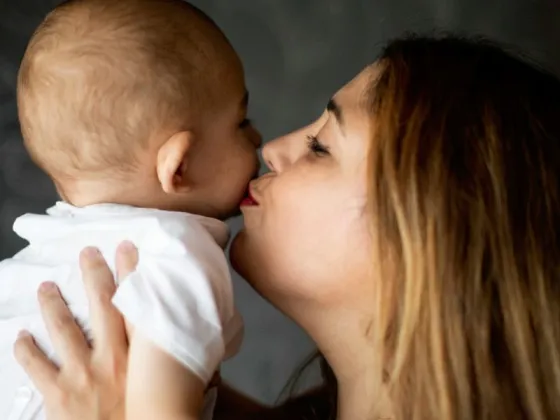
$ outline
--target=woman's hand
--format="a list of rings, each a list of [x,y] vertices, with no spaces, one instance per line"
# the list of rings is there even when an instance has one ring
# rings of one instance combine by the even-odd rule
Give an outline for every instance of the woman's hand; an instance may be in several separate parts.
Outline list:
[[[80,263],[85,287],[89,301],[89,312],[94,344],[90,346],[54,284],[46,283],[41,286],[38,295],[42,313],[54,349],[61,361],[60,368],[53,364],[35,344],[32,337],[26,332],[21,333],[14,347],[15,356],[43,396],[47,418],[51,420],[103,420],[124,419],[125,388],[128,351],[128,346],[123,319],[112,304],[111,300],[116,288],[113,276],[101,254],[94,248],[87,248],[80,254]],[[117,251],[117,278],[122,279],[136,268],[138,257],[137,251],[131,243],[123,242]]]

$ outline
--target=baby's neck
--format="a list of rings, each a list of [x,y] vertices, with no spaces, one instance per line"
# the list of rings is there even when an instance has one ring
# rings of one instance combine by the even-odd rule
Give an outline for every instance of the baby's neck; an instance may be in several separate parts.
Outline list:
[[[84,180],[76,181],[62,185],[55,181],[56,188],[62,200],[76,207],[84,207],[92,205],[109,203],[126,205],[145,208],[155,208],[166,209],[163,201],[158,195],[157,189],[152,186],[148,183],[140,183],[129,180],[113,179],[100,179],[98,180]]]
[[[187,193],[165,194],[157,180],[139,176],[135,176],[125,180],[116,178],[108,179],[84,179],[70,183],[66,182],[62,185],[54,181],[61,198],[68,203],[77,207],[85,207],[90,205],[111,203],[137,207],[189,213],[224,220],[232,215],[228,212],[219,212],[213,204],[199,197],[196,190]]]

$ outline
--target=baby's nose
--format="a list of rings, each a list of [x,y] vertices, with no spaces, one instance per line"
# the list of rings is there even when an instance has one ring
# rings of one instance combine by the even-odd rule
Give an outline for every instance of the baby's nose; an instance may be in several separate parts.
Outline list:
[[[263,142],[261,133],[256,129],[254,129],[254,132],[252,136],[251,135],[251,140],[257,149],[261,147]]]

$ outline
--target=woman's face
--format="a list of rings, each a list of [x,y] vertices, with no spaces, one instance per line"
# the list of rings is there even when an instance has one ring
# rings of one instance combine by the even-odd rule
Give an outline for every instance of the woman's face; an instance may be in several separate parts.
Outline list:
[[[370,273],[372,264],[370,230],[367,203],[367,159],[371,138],[371,122],[365,106],[367,88],[376,70],[369,67],[335,94],[321,117],[309,125],[266,144],[263,150],[263,158],[271,171],[251,183],[250,192],[255,204],[242,206],[245,227],[236,238],[230,251],[233,267],[250,282],[259,292],[282,310],[292,312],[292,308],[302,308],[301,303],[316,305],[359,304],[360,300],[372,302],[368,294],[371,282]]]

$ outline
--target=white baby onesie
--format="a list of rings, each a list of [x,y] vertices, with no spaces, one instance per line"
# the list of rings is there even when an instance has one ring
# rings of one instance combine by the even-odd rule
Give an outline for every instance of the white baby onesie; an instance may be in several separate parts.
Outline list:
[[[13,357],[13,344],[19,331],[25,328],[32,333],[40,347],[57,363],[56,358],[42,319],[36,297],[38,286],[45,280],[55,281],[74,315],[88,335],[89,330],[88,305],[78,264],[80,250],[87,246],[94,246],[100,249],[111,269],[115,271],[114,252],[121,241],[130,239],[139,249],[138,269],[122,283],[113,299],[114,303],[132,325],[207,383],[221,362],[238,351],[243,333],[243,323],[234,305],[231,278],[223,250],[229,237],[227,226],[221,221],[191,214],[139,208],[112,204],[102,204],[79,208],[60,201],[44,215],[24,215],[14,222],[14,231],[30,244],[12,258],[0,262],[0,420],[43,420],[45,416],[40,395]],[[205,413],[210,416],[216,392],[208,394]]]

